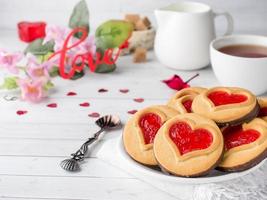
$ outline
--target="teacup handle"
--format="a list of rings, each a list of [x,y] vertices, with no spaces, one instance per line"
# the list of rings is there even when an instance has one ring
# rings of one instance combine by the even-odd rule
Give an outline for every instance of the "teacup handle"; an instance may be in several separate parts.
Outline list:
[[[225,33],[223,34],[224,36],[232,34],[234,29],[234,21],[232,16],[227,12],[213,12],[214,18],[221,16],[224,16],[226,18],[227,22],[227,28]]]

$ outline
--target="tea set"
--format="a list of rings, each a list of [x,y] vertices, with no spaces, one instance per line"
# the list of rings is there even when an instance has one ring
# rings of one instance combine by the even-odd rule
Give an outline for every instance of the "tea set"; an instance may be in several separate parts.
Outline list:
[[[267,37],[255,35],[232,35],[234,28],[233,17],[227,12],[214,12],[211,7],[205,4],[196,2],[180,2],[155,10],[155,15],[158,26],[155,41],[155,53],[159,61],[166,66],[172,68],[179,70],[197,70],[205,67],[211,64],[215,75],[222,85],[229,86],[235,86],[245,88],[251,91],[257,95],[267,92],[267,79],[264,77],[267,72]],[[227,22],[226,30],[224,35],[217,37],[215,31],[214,19],[221,16],[225,17]],[[220,49],[228,46],[229,52],[222,52]],[[243,51],[249,51],[245,54],[242,54]]]

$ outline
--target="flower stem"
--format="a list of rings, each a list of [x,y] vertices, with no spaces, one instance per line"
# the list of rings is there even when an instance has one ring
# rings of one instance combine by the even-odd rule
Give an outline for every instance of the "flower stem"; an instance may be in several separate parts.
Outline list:
[[[188,83],[195,78],[199,76],[199,73],[196,74],[187,80],[185,83]]]

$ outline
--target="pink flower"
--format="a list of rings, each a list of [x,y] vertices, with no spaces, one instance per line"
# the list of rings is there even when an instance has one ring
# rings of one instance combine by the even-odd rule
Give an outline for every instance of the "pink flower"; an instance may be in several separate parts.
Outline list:
[[[170,88],[175,90],[179,90],[178,91],[182,89],[190,87],[190,85],[188,84],[190,81],[200,75],[198,73],[186,81],[182,81],[184,80],[179,76],[175,74],[174,76],[169,79],[161,81],[163,82]]]
[[[28,61],[26,70],[28,74],[32,79],[43,78],[45,79],[45,81],[50,79],[49,71],[51,70],[54,65],[55,67],[55,60],[48,60],[42,63],[39,62],[35,56],[31,55],[27,55],[28,57]]]
[[[16,65],[17,65],[17,63],[21,61],[23,57],[23,54],[18,52],[14,53],[9,53],[3,50],[0,50],[0,66],[6,68],[8,71],[12,73],[17,74],[19,73],[19,70]]]
[[[46,96],[46,93],[43,88],[43,81],[41,80],[22,79],[19,79],[18,82],[18,84],[21,90],[21,98],[24,100],[32,102],[38,102],[42,100],[42,98]]]
[[[54,25],[47,25],[46,28],[46,35],[43,41],[43,44],[47,42],[52,41],[52,40],[55,41],[55,44],[63,41],[70,31],[68,28],[66,28]]]
[[[77,54],[82,54],[91,53],[93,57],[96,51],[96,49],[95,40],[93,36],[88,36],[83,42],[76,47],[75,46],[74,52],[75,50]]]

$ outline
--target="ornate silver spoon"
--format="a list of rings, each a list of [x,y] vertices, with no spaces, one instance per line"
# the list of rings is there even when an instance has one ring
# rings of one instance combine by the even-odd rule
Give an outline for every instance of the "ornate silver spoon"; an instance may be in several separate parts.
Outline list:
[[[64,170],[71,171],[76,171],[80,170],[80,167],[79,162],[83,160],[88,150],[88,146],[97,141],[101,133],[105,131],[106,130],[111,129],[117,127],[121,124],[121,122],[118,116],[108,115],[101,117],[95,122],[100,128],[100,130],[93,135],[93,137],[88,138],[86,142],[81,146],[79,150],[72,154],[70,159],[66,159],[61,162],[60,165]]]

